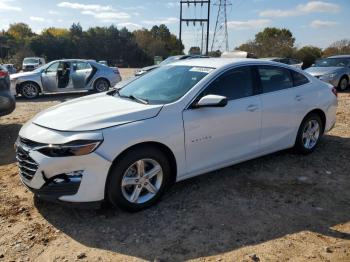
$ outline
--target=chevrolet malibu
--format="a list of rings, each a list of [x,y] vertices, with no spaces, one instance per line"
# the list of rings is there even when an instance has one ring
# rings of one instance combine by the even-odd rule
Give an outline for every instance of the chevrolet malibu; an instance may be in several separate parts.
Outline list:
[[[293,147],[302,154],[310,153],[316,148],[323,134],[334,127],[337,103],[336,91],[329,85],[295,68],[274,62],[244,59],[209,58],[185,60],[164,66],[130,82],[121,88],[65,102],[40,113],[21,128],[16,144],[17,157],[22,183],[40,197],[61,202],[99,202],[105,200],[128,211],[137,211],[154,204],[172,183],[178,181],[277,151]]]

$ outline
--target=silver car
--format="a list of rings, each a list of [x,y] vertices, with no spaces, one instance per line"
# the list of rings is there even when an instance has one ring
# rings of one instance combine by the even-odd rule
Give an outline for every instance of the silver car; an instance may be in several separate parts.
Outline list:
[[[336,56],[332,56],[324,59],[317,60],[313,66],[305,70],[308,73],[318,78],[323,81],[331,84],[335,87],[340,91],[344,91],[349,86],[350,72],[350,55],[340,55]]]
[[[104,92],[118,83],[121,79],[121,78],[118,68],[110,68],[91,60],[71,59],[53,61],[33,71],[14,74],[10,76],[11,80],[11,91],[15,96],[20,94],[24,97],[29,99],[36,98],[40,93],[45,94],[49,93],[68,92],[75,92],[85,90],[93,90],[97,92]]]

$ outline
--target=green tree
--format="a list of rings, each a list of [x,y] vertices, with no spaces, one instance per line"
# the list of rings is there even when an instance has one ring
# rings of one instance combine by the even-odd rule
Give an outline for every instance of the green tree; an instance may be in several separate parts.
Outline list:
[[[313,46],[305,46],[296,51],[295,57],[302,61],[303,61],[303,69],[310,67],[315,61],[316,60],[322,56],[322,51],[320,48]]]
[[[10,24],[8,31],[7,29],[7,34],[11,36],[15,39],[18,40],[22,40],[26,38],[34,36],[34,34],[31,29],[27,24],[23,23],[13,23],[15,24]]]
[[[268,27],[255,35],[255,39],[247,42],[236,48],[236,50],[239,50],[248,52],[253,53],[259,57],[292,57],[295,51],[294,45],[295,39],[291,31],[287,29],[281,29],[272,27],[272,28]]]

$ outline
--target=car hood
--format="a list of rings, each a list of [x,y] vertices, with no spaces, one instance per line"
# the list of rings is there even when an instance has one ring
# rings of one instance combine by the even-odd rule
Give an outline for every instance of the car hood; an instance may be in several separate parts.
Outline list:
[[[14,79],[22,77],[31,76],[38,74],[39,73],[35,72],[31,71],[32,72],[23,72],[12,74],[10,76],[11,79]]]
[[[117,96],[112,96],[102,93],[103,94],[92,95],[72,100],[52,107],[38,114],[32,121],[35,124],[48,128],[61,131],[88,131],[101,129],[151,118],[157,116],[163,105],[148,105],[139,103],[125,98],[121,98]]]
[[[338,71],[341,70],[341,67],[311,67],[305,70],[305,71],[310,74],[314,76],[319,76],[327,74],[330,74]]]

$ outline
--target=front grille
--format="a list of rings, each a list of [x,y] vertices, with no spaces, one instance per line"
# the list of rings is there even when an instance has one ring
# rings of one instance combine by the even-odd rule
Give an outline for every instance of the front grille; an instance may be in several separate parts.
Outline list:
[[[36,142],[21,138],[18,139],[16,150],[16,158],[18,162],[18,165],[21,177],[27,180],[31,180],[36,172],[38,168],[38,164],[30,157],[29,152],[31,149],[37,146],[38,146],[42,145]]]

